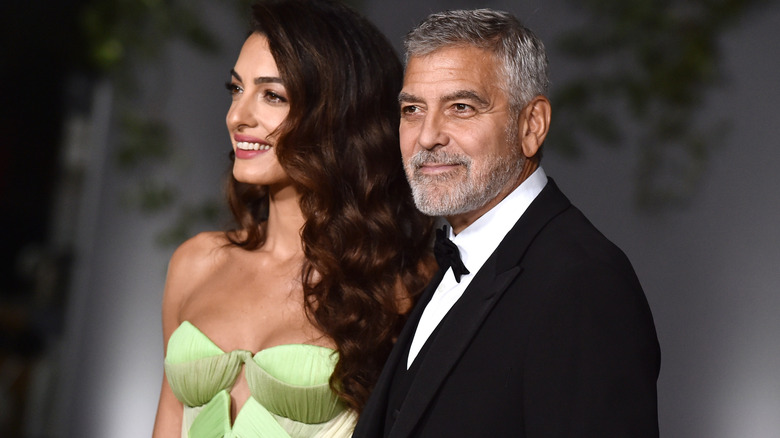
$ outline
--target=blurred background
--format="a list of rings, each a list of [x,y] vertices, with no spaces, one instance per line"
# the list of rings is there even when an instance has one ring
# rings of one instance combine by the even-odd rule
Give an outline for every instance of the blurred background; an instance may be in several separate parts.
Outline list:
[[[222,191],[230,144],[223,121],[230,101],[223,87],[246,34],[249,2],[238,0],[63,0],[30,7],[27,1],[5,0],[0,8],[2,42],[0,148],[0,437],[138,437],[151,435],[162,373],[160,303],[168,258],[179,243],[201,230],[222,228],[227,225]],[[452,8],[490,7],[512,11],[546,42],[552,73],[553,132],[545,147],[544,167],[569,197],[632,260],[653,310],[662,350],[662,368],[658,383],[660,425],[662,437],[780,437],[780,154],[777,150],[780,125],[780,87],[776,86],[780,64],[780,3],[767,0],[537,0],[511,1],[361,0],[349,2],[376,23],[401,53],[401,36],[429,13]]]

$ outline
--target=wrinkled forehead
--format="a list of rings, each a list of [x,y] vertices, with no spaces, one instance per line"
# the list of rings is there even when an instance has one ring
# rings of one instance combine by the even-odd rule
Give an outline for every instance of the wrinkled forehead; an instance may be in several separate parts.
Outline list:
[[[430,89],[445,90],[449,88],[481,90],[485,91],[501,86],[502,80],[500,65],[490,51],[471,46],[450,46],[427,54],[410,57],[407,63],[403,88],[404,92],[414,94],[415,90],[422,89]],[[451,90],[443,92],[454,92]]]

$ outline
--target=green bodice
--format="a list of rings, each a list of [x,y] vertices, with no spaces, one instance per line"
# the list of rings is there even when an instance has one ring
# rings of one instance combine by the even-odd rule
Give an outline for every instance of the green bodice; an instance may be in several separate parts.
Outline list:
[[[195,326],[186,321],[178,327],[169,340],[165,364],[166,377],[174,393],[184,406],[183,435],[195,438],[250,437],[277,438],[327,436],[350,436],[355,417],[330,389],[328,382],[337,360],[336,352],[328,348],[305,344],[291,344],[272,347],[254,354],[245,350],[223,351]],[[231,426],[230,407],[231,399],[229,393],[243,367],[251,395]]]

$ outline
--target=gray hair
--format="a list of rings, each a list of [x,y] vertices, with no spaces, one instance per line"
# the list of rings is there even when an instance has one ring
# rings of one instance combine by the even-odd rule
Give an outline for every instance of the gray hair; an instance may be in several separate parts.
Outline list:
[[[530,29],[523,26],[517,18],[506,12],[489,9],[477,9],[475,10],[456,10],[433,14],[406,35],[404,42],[407,64],[410,57],[425,56],[445,47],[472,46],[489,51],[502,66],[505,79],[503,89],[508,94],[513,111],[519,111],[537,95],[546,95],[549,84],[547,58],[543,44]]]

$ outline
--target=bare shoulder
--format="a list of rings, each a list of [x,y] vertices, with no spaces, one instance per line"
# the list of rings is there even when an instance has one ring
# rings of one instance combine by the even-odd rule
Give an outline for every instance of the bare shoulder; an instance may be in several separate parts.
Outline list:
[[[223,232],[202,232],[182,243],[176,250],[172,256],[169,265],[169,275],[182,273],[188,277],[207,272],[220,264],[226,256],[228,249],[229,242]]]
[[[228,240],[222,232],[203,232],[187,240],[177,248],[170,259],[163,299],[163,318],[176,324],[180,307],[198,286],[213,276],[227,261],[231,248]]]

